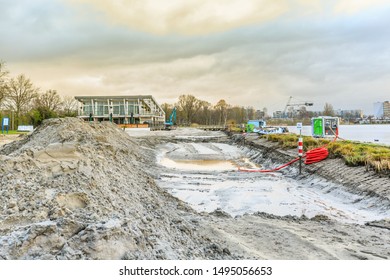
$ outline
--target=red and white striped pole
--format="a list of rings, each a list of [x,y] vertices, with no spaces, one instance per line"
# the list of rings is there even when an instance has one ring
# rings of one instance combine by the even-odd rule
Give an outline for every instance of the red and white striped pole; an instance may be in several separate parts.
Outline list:
[[[302,163],[303,149],[303,139],[300,134],[298,143],[298,147],[299,161],[299,174],[301,174],[302,167]]]
[[[298,153],[301,158],[303,155],[303,139],[304,138],[300,137],[298,143]]]
[[[297,128],[298,128],[300,132],[299,136],[298,145],[299,162],[299,174],[301,174],[302,166],[303,147],[303,139],[301,134],[302,124],[303,123],[297,123]]]

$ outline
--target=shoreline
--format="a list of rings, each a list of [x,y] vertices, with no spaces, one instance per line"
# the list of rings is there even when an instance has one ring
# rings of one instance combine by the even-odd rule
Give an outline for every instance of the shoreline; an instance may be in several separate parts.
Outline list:
[[[306,177],[312,174],[314,175],[318,175],[330,181],[343,185],[348,188],[353,192],[362,193],[366,193],[370,196],[377,196],[390,201],[390,184],[389,175],[385,174],[380,174],[363,166],[355,166],[351,167],[346,165],[344,161],[340,158],[327,158],[326,160],[309,165],[302,164],[302,173],[301,177]],[[264,159],[271,159],[271,161],[283,163],[291,160],[297,157],[297,149],[293,149],[283,150],[277,143],[268,141],[265,139],[260,139],[255,135],[250,136],[246,136],[245,145],[254,147],[263,151]],[[232,135],[232,138],[235,143],[243,144],[241,137]]]

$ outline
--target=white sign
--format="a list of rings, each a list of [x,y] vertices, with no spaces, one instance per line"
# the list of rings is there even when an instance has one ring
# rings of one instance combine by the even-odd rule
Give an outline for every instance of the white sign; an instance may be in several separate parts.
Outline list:
[[[302,123],[297,123],[297,129],[302,129]]]
[[[17,132],[18,131],[26,131],[30,132],[34,130],[33,126],[31,125],[22,125],[18,126]]]
[[[8,126],[9,124],[9,118],[3,118],[3,126]]]

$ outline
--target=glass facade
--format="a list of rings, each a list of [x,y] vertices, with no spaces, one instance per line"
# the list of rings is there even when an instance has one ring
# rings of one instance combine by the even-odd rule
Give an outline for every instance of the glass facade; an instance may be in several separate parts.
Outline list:
[[[95,115],[103,115],[104,113],[104,106],[102,102],[96,102],[95,105]]]
[[[84,105],[83,109],[83,113],[84,115],[89,116],[91,112],[92,113],[93,113],[92,106],[93,105]]]
[[[135,114],[139,114],[139,108],[138,103],[133,101],[129,101],[128,104],[128,112],[130,116],[132,112],[135,116]]]
[[[165,113],[152,97],[153,96],[115,96],[105,97],[95,96],[93,97],[85,96],[75,98],[80,102],[79,111],[79,117],[86,119],[88,119],[90,114],[92,114],[95,121],[108,121],[110,118],[110,114],[112,111],[112,121],[119,124],[156,123],[164,123],[165,119]]]

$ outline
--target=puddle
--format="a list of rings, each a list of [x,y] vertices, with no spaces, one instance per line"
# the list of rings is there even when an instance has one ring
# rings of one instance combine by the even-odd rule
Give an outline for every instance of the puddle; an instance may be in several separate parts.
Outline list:
[[[234,161],[230,160],[173,160],[165,157],[159,160],[159,164],[167,168],[183,170],[202,171],[231,171],[236,170],[240,167],[250,168],[257,169],[261,166],[252,162],[247,158],[242,158]]]
[[[237,171],[237,165],[255,169],[259,167],[248,158],[244,151],[232,146],[218,150],[212,143],[205,143],[203,148],[199,143],[195,145],[183,144],[176,144],[170,147],[163,147],[158,161],[165,169],[157,183],[162,187],[166,189],[173,195],[186,202],[197,211],[211,212],[219,208],[233,216],[253,213],[259,211],[282,216],[286,215],[305,216],[311,218],[317,215],[325,215],[333,219],[344,222],[361,223],[390,217],[388,206],[382,206],[373,198],[366,198],[343,191],[342,187],[317,178],[309,179],[305,182],[284,177],[281,173],[247,173]],[[195,158],[197,160],[174,160],[167,158],[167,154],[172,154],[174,150],[179,155],[186,155],[188,159]],[[225,160],[211,160],[212,157],[227,159]],[[220,149],[222,144],[216,144]]]
[[[168,158],[162,158],[159,163],[164,166],[168,168],[184,170],[203,171],[207,170],[222,171],[235,170],[237,169],[237,165],[230,161],[218,160],[172,160]]]

